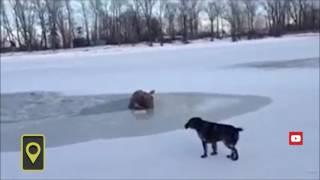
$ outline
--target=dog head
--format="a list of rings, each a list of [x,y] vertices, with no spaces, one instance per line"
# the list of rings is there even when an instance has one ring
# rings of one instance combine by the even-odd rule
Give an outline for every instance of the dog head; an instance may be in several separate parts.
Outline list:
[[[200,117],[193,117],[190,119],[189,120],[185,125],[185,129],[191,128],[192,129],[197,129],[199,127],[200,123],[202,120]]]

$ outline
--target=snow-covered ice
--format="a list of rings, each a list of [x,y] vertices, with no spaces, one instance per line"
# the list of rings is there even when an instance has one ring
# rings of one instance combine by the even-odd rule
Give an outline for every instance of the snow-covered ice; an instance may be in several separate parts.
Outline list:
[[[45,91],[60,92],[67,95],[89,95],[130,93],[137,89],[156,89],[158,93],[190,92],[264,96],[273,100],[270,104],[256,111],[232,117],[221,122],[243,127],[238,145],[240,159],[234,163],[225,157],[229,152],[222,144],[218,144],[218,155],[204,159],[199,158],[202,152],[201,144],[195,132],[178,129],[163,133],[136,137],[125,137],[113,139],[96,139],[85,142],[47,148],[45,170],[40,173],[28,173],[20,170],[20,151],[1,152],[1,178],[167,178],[239,178],[243,179],[254,178],[319,179],[319,34],[305,36],[291,36],[277,39],[273,38],[233,43],[200,43],[181,46],[156,47],[152,48],[138,47],[134,49],[123,48],[121,52],[111,51],[94,51],[52,54],[13,56],[5,56],[1,58],[1,94],[31,91]],[[288,146],[288,131],[304,131],[304,146]],[[198,107],[198,111],[204,111],[211,102],[207,101],[204,107]],[[75,132],[78,124],[74,124]],[[1,128],[5,127],[1,122]],[[91,131],[87,134],[95,133]]]

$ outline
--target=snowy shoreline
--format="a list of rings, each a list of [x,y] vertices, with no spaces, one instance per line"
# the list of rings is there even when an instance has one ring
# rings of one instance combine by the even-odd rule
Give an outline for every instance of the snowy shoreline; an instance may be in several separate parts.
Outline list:
[[[156,51],[181,50],[185,50],[197,48],[206,48],[210,47],[215,48],[232,46],[236,46],[240,44],[246,45],[244,44],[266,43],[276,41],[282,41],[285,39],[297,39],[305,37],[311,37],[318,38],[320,37],[320,33],[303,33],[299,34],[289,34],[282,37],[283,38],[268,37],[261,39],[245,40],[241,40],[237,42],[231,42],[230,38],[220,40],[216,40],[212,42],[207,39],[194,40],[189,44],[178,43],[166,44],[163,46],[158,45],[160,44],[155,43],[153,47],[149,47],[146,43],[140,43],[133,46],[131,45],[105,45],[99,46],[70,49],[46,50],[41,51],[25,52],[4,53],[0,54],[0,61],[12,61],[14,62],[16,58],[24,58],[30,61],[34,60],[34,57],[60,57],[58,56],[66,57],[76,57],[81,55],[88,56],[88,54],[101,55],[114,55],[121,54],[144,53]]]

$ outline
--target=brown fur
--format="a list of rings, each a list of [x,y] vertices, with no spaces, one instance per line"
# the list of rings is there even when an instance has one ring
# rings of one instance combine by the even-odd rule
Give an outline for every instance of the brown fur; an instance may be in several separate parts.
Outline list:
[[[142,90],[136,90],[131,97],[128,108],[132,110],[141,110],[152,109],[154,108],[153,95],[156,92],[153,90],[149,92],[146,92]]]

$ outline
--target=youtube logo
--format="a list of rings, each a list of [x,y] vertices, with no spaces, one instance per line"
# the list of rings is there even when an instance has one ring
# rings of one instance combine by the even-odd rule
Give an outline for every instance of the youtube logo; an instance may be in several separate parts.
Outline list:
[[[289,145],[303,145],[303,132],[299,131],[293,131],[289,132]]]

